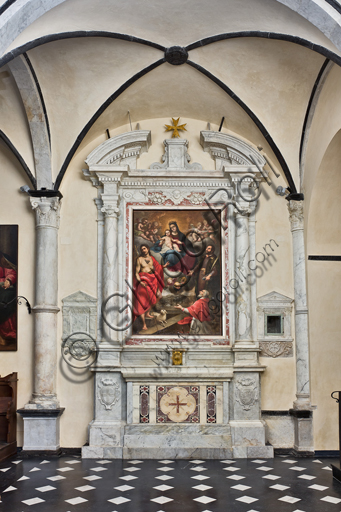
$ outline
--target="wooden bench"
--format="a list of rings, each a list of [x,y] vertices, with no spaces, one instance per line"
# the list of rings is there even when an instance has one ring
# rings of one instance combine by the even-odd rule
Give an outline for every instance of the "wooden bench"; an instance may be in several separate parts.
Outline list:
[[[16,429],[16,419],[17,397],[17,373],[13,373],[1,378],[0,376],[0,461],[16,453],[17,452]]]

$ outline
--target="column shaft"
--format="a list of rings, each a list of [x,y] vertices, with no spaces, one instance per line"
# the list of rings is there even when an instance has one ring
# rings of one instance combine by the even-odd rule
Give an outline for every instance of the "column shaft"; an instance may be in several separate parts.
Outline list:
[[[118,256],[117,251],[118,229],[118,207],[117,209],[118,196],[116,195],[109,198],[102,194],[103,204],[102,211],[104,214],[104,230],[103,253],[103,300],[105,313],[105,317],[111,326],[116,327],[118,321],[117,308],[119,303],[117,294],[118,290]],[[106,341],[118,341],[118,331],[109,326],[106,322],[103,322],[103,336]]]
[[[250,287],[247,281],[248,272],[249,250],[249,222],[248,215],[242,215],[239,211],[236,215],[236,274],[239,280],[240,286],[237,290],[238,295],[236,312],[237,316],[236,323],[236,341],[242,341],[251,342],[251,298]]]
[[[303,201],[289,201],[288,206],[291,225],[293,245],[294,292],[295,304],[295,322],[296,368],[296,392],[297,400],[294,406],[298,408],[310,405],[309,354],[308,314],[307,302],[306,283],[305,249],[304,245],[303,212]]]
[[[58,197],[48,198],[42,197],[37,199],[31,197],[31,204],[36,213],[36,267],[35,300],[36,304],[33,309],[35,316],[35,347],[34,391],[31,402],[25,407],[34,406],[44,408],[59,408],[56,392],[57,350],[57,323],[56,314],[60,310],[57,306],[58,294],[58,237],[60,202]]]

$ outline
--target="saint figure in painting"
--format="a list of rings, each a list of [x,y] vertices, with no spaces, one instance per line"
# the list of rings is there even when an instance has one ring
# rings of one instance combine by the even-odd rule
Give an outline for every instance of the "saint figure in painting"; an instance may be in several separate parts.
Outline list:
[[[211,320],[209,305],[209,294],[207,290],[201,290],[198,295],[198,300],[193,304],[187,308],[184,308],[179,304],[175,307],[182,310],[182,312],[191,315],[186,317],[178,322],[179,325],[185,325],[190,323],[190,329],[189,334],[194,334],[207,335],[212,334],[212,331],[210,323],[212,319]]]
[[[197,273],[196,290],[197,295],[201,290],[207,290],[212,298],[219,289],[220,277],[220,266],[219,257],[215,253],[215,248],[212,243],[208,243],[205,251],[195,267],[187,274],[190,276]]]
[[[10,261],[9,256],[8,256],[1,252],[0,253],[0,345],[4,346],[16,340],[17,330],[16,313],[17,305],[15,300],[16,296],[17,266]],[[6,308],[2,306],[7,305]]]
[[[144,244],[140,246],[140,255],[137,260],[135,273],[134,294],[135,297],[133,315],[135,319],[140,316],[143,324],[142,330],[146,330],[147,328],[145,318],[154,318],[150,315],[149,311],[161,298],[164,287],[164,279],[163,268],[150,253],[150,250],[148,246]]]

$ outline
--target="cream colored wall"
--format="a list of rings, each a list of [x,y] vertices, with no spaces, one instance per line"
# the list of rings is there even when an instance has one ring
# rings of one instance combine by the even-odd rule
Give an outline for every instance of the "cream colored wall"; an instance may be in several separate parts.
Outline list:
[[[35,175],[32,142],[27,118],[20,95],[13,78],[7,66],[0,69],[0,128],[10,140],[19,152],[25,161],[33,175]]]
[[[124,41],[96,38],[95,40],[89,39],[75,39],[55,42],[32,50],[29,54],[43,92],[51,130],[53,181],[54,181],[68,153],[76,139],[85,126],[100,107],[117,89],[140,70],[161,58],[163,54],[159,50],[138,44]],[[124,112],[127,117],[128,106]]]
[[[35,232],[35,215],[31,208],[28,196],[18,191],[21,185],[30,185],[19,165],[9,150],[0,143],[0,169],[2,188],[0,207],[0,214],[1,224],[17,224],[19,228],[18,273],[18,294],[27,298],[33,308],[34,305]],[[2,377],[14,372],[18,372],[18,389],[17,404],[18,408],[23,407],[31,397],[33,382],[33,314],[29,315],[24,304],[18,307],[18,350],[0,352],[0,373]],[[17,438],[18,446],[22,446],[23,423],[21,418],[18,414]]]
[[[333,390],[341,390],[340,361],[340,348],[341,340],[340,321],[341,299],[341,262],[315,261],[308,261],[309,320],[310,334],[312,403],[318,406],[314,414],[314,427],[316,450],[338,450],[338,407],[335,401],[331,399],[330,395]],[[307,255],[341,255],[341,230],[340,226],[341,210],[340,192],[341,188],[340,162],[341,158],[341,131],[339,131],[332,140],[323,158],[315,180],[307,223]]]
[[[230,87],[247,105],[262,122],[281,151],[289,167],[294,180],[298,183],[299,168],[298,159],[300,142],[303,123],[306,112],[308,99],[317,76],[325,59],[305,48],[283,41],[275,41],[263,39],[252,38],[223,41],[192,51],[189,58],[207,69]],[[227,123],[229,123],[229,112],[226,111]]]
[[[74,159],[62,184],[61,191],[63,195],[61,211],[61,220],[59,232],[59,306],[62,310],[61,299],[80,290],[92,296],[97,297],[97,210],[93,199],[97,196],[97,190],[92,187],[91,183],[84,180],[81,169],[86,167],[84,159],[88,153],[83,152]],[[87,426],[93,418],[93,374],[88,370],[76,370],[66,364],[58,354],[57,394],[61,404],[66,409],[61,418],[61,447],[80,447],[87,441]],[[62,312],[58,316],[58,340],[62,340]]]
[[[272,243],[273,255],[276,261],[271,258],[272,266],[265,262],[259,266],[264,267],[264,273],[257,281],[257,297],[260,297],[274,290],[293,299],[294,297],[292,260],[292,238],[286,199],[281,196],[276,195],[273,188],[263,184],[262,186],[265,193],[260,197],[260,202],[257,214],[256,233],[256,251],[265,252],[263,248],[270,239],[275,240],[279,247]],[[293,343],[294,356],[287,358],[260,358],[261,363],[267,367],[262,377],[262,410],[287,410],[293,406],[293,402],[296,398],[295,342]],[[295,339],[294,315],[292,315],[291,329],[293,338]],[[280,181],[271,174],[274,183],[276,188]],[[268,247],[266,252],[271,252]],[[268,199],[264,196],[268,193]],[[263,259],[260,255],[257,259]]]

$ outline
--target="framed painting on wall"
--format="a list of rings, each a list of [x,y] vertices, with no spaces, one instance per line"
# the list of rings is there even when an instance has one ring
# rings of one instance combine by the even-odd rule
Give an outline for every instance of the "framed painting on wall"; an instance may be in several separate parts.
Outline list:
[[[221,289],[222,267],[220,213],[216,216],[209,209],[185,209],[181,210],[171,209],[147,209],[143,210],[134,210],[133,221],[133,335],[141,335],[150,337],[171,336],[182,334],[206,337],[222,335],[222,309],[217,300]]]
[[[18,258],[18,225],[0,225],[0,351],[17,351],[17,302]]]

